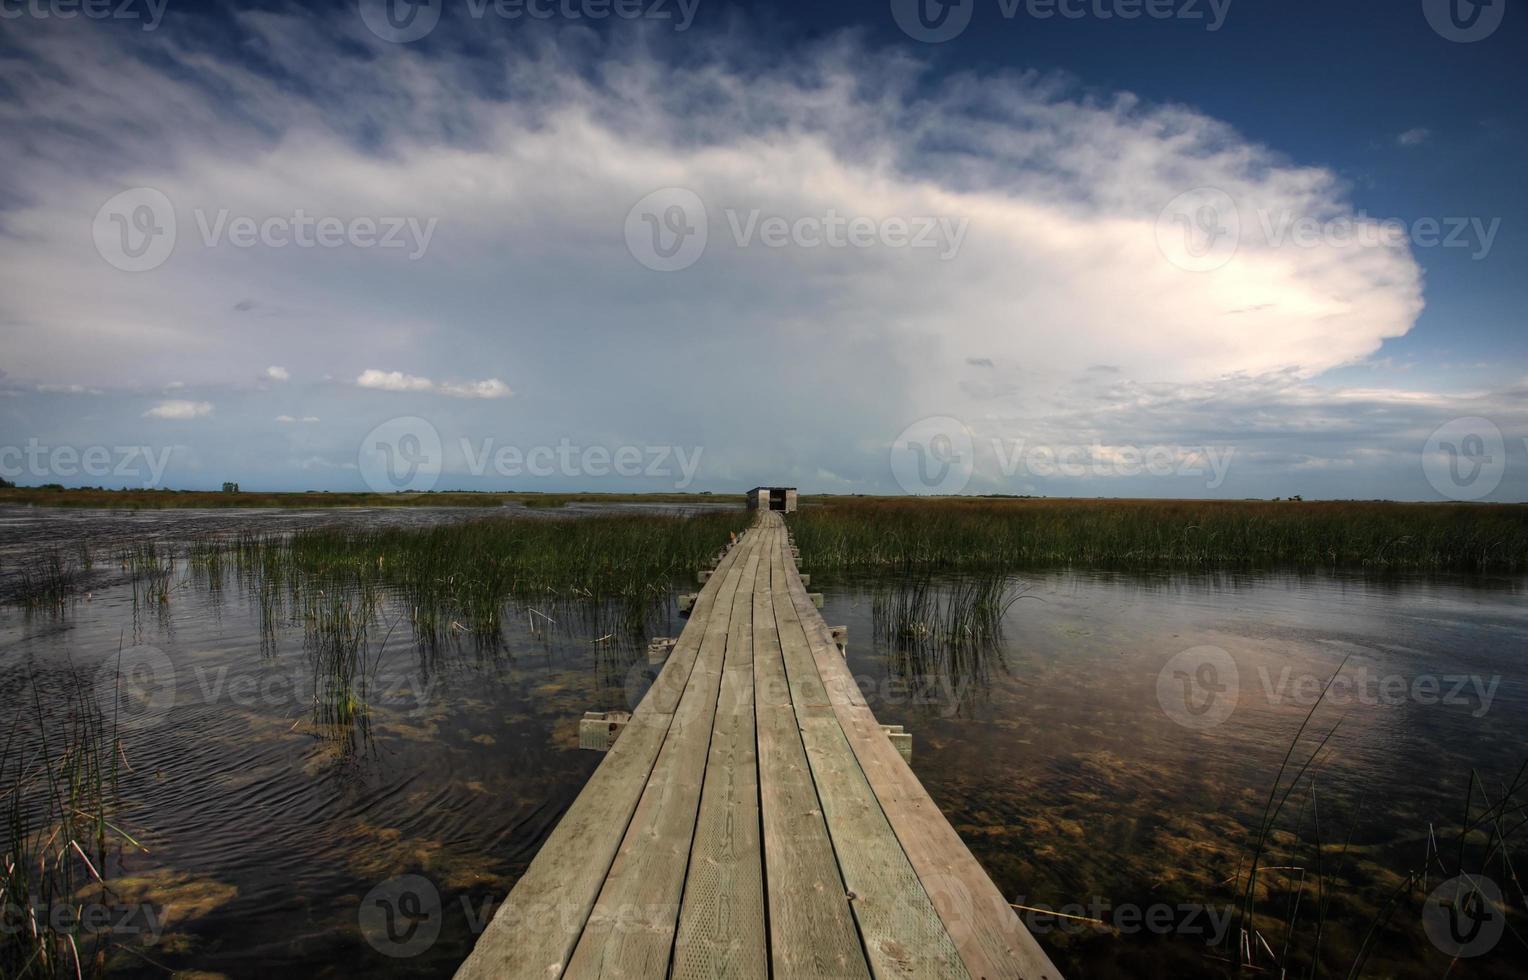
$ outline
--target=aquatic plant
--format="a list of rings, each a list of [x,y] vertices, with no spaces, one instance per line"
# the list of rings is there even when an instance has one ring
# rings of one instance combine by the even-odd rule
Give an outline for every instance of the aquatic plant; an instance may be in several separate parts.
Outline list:
[[[487,638],[498,634],[509,600],[552,602],[571,600],[619,600],[635,614],[643,614],[652,603],[666,601],[677,576],[688,577],[713,557],[730,532],[746,525],[745,512],[741,511],[684,517],[615,515],[560,519],[493,518],[426,527],[377,529],[325,527],[284,536],[243,536],[227,545],[230,560],[263,582],[281,581],[302,592],[345,593],[364,588],[384,588],[405,602],[417,633],[438,638],[458,628]]]
[[[789,518],[804,564],[819,572],[837,569],[892,569],[992,570],[1050,566],[1190,569],[1279,567],[1356,568],[1380,571],[1516,571],[1528,568],[1528,506],[1365,502],[1085,500],[962,498],[854,498],[814,499]]]
[[[125,757],[116,733],[113,705],[100,706],[85,680],[72,674],[61,692],[49,692],[47,711],[36,678],[30,679],[31,705],[18,705],[0,747],[0,820],[4,835],[0,853],[0,975],[9,978],[50,978],[104,975],[110,934],[83,926],[78,915],[61,914],[104,894],[109,852],[114,845],[142,846],[113,822],[118,786],[118,763]]]

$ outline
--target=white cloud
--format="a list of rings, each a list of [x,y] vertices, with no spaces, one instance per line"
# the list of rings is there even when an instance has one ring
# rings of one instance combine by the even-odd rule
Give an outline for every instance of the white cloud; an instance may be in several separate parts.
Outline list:
[[[1355,211],[1333,171],[1296,164],[1202,113],[1127,96],[1095,97],[1034,74],[927,75],[916,61],[840,39],[760,67],[747,50],[693,32],[674,53],[658,42],[560,45],[550,25],[535,48],[482,32],[458,48],[444,22],[424,51],[375,41],[354,18],[265,12],[238,17],[274,70],[269,77],[166,32],[127,45],[110,35],[39,24],[17,40],[30,58],[15,63],[17,97],[0,105],[0,124],[36,134],[28,147],[0,144],[0,164],[18,199],[0,236],[0,311],[29,376],[165,383],[168,369],[197,387],[248,380],[251,365],[297,362],[307,377],[354,378],[355,387],[463,398],[440,423],[444,440],[491,435],[514,375],[527,439],[593,438],[706,445],[705,471],[761,482],[829,471],[861,486],[886,477],[885,447],[908,422],[930,414],[1011,420],[1063,417],[1126,395],[1116,386],[1077,391],[1070,380],[1105,361],[1118,385],[1260,391],[1260,378],[1310,379],[1365,358],[1412,327],[1422,307],[1421,271],[1407,250],[1270,242],[1263,222],[1286,215],[1338,219]],[[428,253],[415,262],[376,249],[204,248],[189,212],[172,262],[137,276],[110,268],[83,235],[101,201],[136,185],[153,185],[179,205],[254,215],[398,213],[440,221]],[[831,214],[882,221],[938,216],[970,222],[959,252],[946,261],[927,249],[738,246],[733,222]],[[695,266],[668,275],[643,269],[628,250],[623,222],[636,201],[666,185],[692,189],[707,206],[708,247]],[[1232,198],[1243,234],[1236,256],[1215,272],[1188,272],[1163,258],[1156,219],[1179,193],[1217,187]],[[1225,422],[1224,407],[1187,403],[1171,416],[1184,431]],[[114,147],[109,163],[80,158],[81,133]],[[312,403],[327,420],[356,413],[354,402]],[[1268,403],[1271,424],[1298,412],[1299,398]],[[357,350],[373,363],[407,365],[417,373],[354,367]],[[235,305],[262,311],[259,330]],[[342,459],[353,446],[314,447]],[[467,373],[487,380],[434,383]],[[302,97],[284,82],[305,78]]]
[[[417,377],[396,371],[388,372],[376,369],[367,369],[356,379],[355,384],[360,387],[392,391],[428,391],[434,388],[434,383],[427,378]]]
[[[289,415],[281,415],[276,417],[275,421],[284,424],[295,424],[300,423],[307,424],[316,423],[320,421],[319,417],[312,416],[296,417]]]
[[[479,381],[472,381],[441,384],[440,391],[444,394],[454,397],[474,399],[500,399],[512,397],[513,391],[502,381],[496,378]]]
[[[142,417],[171,420],[188,420],[211,415],[214,407],[210,402],[173,399],[162,401],[143,413]]]
[[[1430,129],[1418,127],[1402,132],[1397,138],[1399,145],[1407,147],[1415,147],[1427,142],[1431,135]]]
[[[278,366],[271,366],[266,369],[265,375],[267,379],[282,382],[286,381],[290,379],[290,374],[286,368]]]

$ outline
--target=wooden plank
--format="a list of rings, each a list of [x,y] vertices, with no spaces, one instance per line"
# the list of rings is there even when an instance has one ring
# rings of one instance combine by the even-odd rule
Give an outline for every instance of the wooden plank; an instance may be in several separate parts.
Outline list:
[[[841,727],[819,679],[815,658],[792,596],[793,570],[787,569],[783,557],[771,568],[774,609],[787,674],[795,702],[802,740],[833,845],[872,972],[877,977],[948,978],[966,980],[970,977],[947,931],[878,802]],[[777,569],[781,584],[776,587],[772,576]]]
[[[729,552],[744,559],[733,563],[724,576],[713,608],[705,621],[701,649],[673,717],[673,721],[596,902],[568,963],[568,975],[576,977],[658,977],[666,974],[670,962],[687,862],[695,828],[710,735],[715,715],[731,610],[747,557],[756,549],[751,538]]]
[[[673,706],[688,680],[699,653],[704,626],[724,583],[718,576],[702,590],[696,612],[679,637],[672,655],[621,735],[552,832],[474,946],[473,952],[455,974],[459,980],[495,980],[508,976],[546,977],[560,974],[584,928],[671,727]],[[736,561],[730,554],[717,567],[720,574],[730,569]]]
[[[771,591],[772,570],[779,569],[784,532],[776,515],[763,574],[758,575],[753,595],[754,672],[760,804],[769,912],[769,937],[774,977],[786,980],[833,980],[870,976],[801,739],[784,668]]]
[[[876,798],[959,952],[963,963],[973,977],[1057,980],[1061,975],[922,786],[909,766],[881,731],[829,634],[809,628],[813,657],[838,721]],[[802,586],[795,582],[790,589],[797,613],[805,621],[816,615]]]
[[[679,920],[671,976],[683,980],[714,980],[718,978],[761,978],[768,977],[754,713],[752,604],[761,559],[756,548],[741,578],[732,609],[721,686]]]

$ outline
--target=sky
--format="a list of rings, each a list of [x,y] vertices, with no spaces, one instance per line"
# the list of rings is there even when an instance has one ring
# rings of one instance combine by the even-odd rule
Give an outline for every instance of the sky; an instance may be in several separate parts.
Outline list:
[[[661,0],[368,0],[343,4],[0,0],[0,476],[22,485],[319,490],[737,491],[762,483],[828,493],[987,493],[1092,496],[1525,501],[1528,497],[1528,191],[1524,187],[1528,9],[1518,0],[863,0],[802,4]]]

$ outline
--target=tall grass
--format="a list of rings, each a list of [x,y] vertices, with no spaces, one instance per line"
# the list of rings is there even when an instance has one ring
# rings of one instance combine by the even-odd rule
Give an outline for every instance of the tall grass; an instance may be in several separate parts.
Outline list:
[[[36,679],[32,679],[30,704],[18,704],[0,746],[0,815],[4,836],[0,854],[0,907],[5,918],[0,934],[0,975],[9,978],[49,978],[104,975],[107,934],[82,928],[77,917],[55,913],[103,897],[110,848],[121,841],[138,847],[137,842],[112,823],[120,756],[111,706],[99,706],[90,687],[79,676],[71,676],[62,692],[40,693]]]
[[[560,519],[491,518],[448,525],[391,529],[337,528],[316,529],[285,536],[243,536],[227,545],[227,562],[259,584],[262,606],[275,607],[274,591],[284,584],[294,597],[314,589],[341,594],[383,587],[406,601],[417,633],[440,637],[458,628],[482,635],[498,634],[509,600],[555,603],[567,600],[619,600],[635,611],[667,599],[677,576],[688,577],[714,557],[729,533],[747,525],[746,512],[741,511],[685,517],[621,515]]]
[[[1528,505],[1449,505],[1346,502],[1202,501],[843,498],[811,503],[790,520],[805,565],[817,570],[894,568],[999,569],[1061,565],[1106,568],[1159,567],[1199,569],[1218,567],[1289,567],[1440,571],[1519,571],[1528,568]]]

